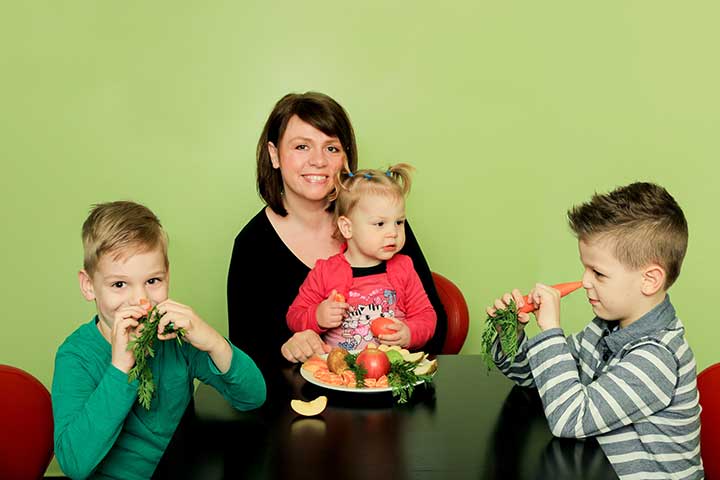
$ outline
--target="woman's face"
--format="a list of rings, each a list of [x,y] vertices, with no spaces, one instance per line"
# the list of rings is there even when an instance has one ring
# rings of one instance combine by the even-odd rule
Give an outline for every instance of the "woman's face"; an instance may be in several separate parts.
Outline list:
[[[332,190],[335,175],[345,163],[346,156],[340,141],[337,137],[331,137],[302,120],[297,116],[292,116],[289,121],[278,146],[269,141],[268,146],[273,168],[280,169],[283,181],[286,204],[298,200],[325,202],[328,195]]]

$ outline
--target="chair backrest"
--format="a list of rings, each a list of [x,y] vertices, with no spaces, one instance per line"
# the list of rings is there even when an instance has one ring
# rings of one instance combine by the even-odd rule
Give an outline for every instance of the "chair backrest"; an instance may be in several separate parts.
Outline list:
[[[703,370],[697,377],[697,385],[700,398],[699,399],[702,408],[701,415],[701,431],[700,435],[702,459],[707,480],[720,480],[720,363],[716,363]]]
[[[53,452],[53,420],[50,394],[43,384],[30,374],[20,369],[6,365],[0,365],[0,479],[33,479],[42,478],[51,460]]]
[[[442,275],[435,272],[432,272],[434,282],[441,301],[446,312],[448,321],[446,338],[442,350],[442,354],[455,354],[459,353],[464,343],[467,336],[469,325],[469,313],[467,304],[463,295],[459,288],[451,281]]]

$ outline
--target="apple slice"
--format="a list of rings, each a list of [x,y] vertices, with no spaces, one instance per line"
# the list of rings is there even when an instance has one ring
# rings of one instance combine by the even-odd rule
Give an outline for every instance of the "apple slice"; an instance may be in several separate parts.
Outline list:
[[[414,370],[415,375],[429,375],[433,373],[437,370],[437,360],[435,359],[428,363],[418,366]]]
[[[421,351],[413,353],[408,352],[408,353],[402,355],[405,361],[407,361],[413,363],[418,363],[423,359],[425,358],[425,353]]]
[[[327,405],[327,396],[320,396],[315,399],[308,402],[296,399],[291,400],[291,408],[297,413],[304,416],[313,416],[318,415],[323,412]]]

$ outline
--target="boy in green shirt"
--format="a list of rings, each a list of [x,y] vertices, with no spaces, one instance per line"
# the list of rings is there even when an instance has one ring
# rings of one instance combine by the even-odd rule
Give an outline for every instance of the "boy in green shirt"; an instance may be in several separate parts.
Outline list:
[[[79,273],[80,288],[85,298],[96,303],[97,315],[70,335],[60,347],[56,355],[52,394],[55,425],[55,454],[64,472],[72,478],[149,478],[153,473],[193,394],[193,378],[214,386],[238,411],[257,408],[264,403],[266,392],[264,380],[254,362],[204,321],[189,307],[168,299],[169,279],[169,264],[167,256],[167,237],[157,217],[146,207],[130,202],[113,202],[95,206],[83,226],[84,267]],[[155,389],[149,410],[139,404],[137,394],[138,380],[129,382],[128,373],[135,364],[135,356],[127,344],[139,334],[140,319],[147,315],[146,298],[163,315],[159,321],[154,358],[149,358]],[[176,331],[184,329],[183,342],[176,342],[177,333],[162,334],[168,325]]]

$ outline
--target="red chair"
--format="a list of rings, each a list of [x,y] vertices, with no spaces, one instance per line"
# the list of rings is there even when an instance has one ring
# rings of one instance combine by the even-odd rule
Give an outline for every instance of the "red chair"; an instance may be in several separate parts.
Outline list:
[[[701,451],[705,474],[707,480],[720,480],[720,362],[704,369],[697,377],[697,385],[699,393],[699,400],[702,408],[701,417],[701,431],[700,435]]]
[[[445,341],[442,350],[442,354],[455,354],[459,353],[464,343],[467,336],[469,325],[469,313],[467,304],[463,295],[459,288],[451,281],[445,277],[435,272],[432,272],[433,279],[438,293],[447,315],[447,332]]]
[[[43,477],[53,455],[53,420],[50,394],[43,384],[30,374],[12,366],[0,365],[0,479],[35,479]]]

